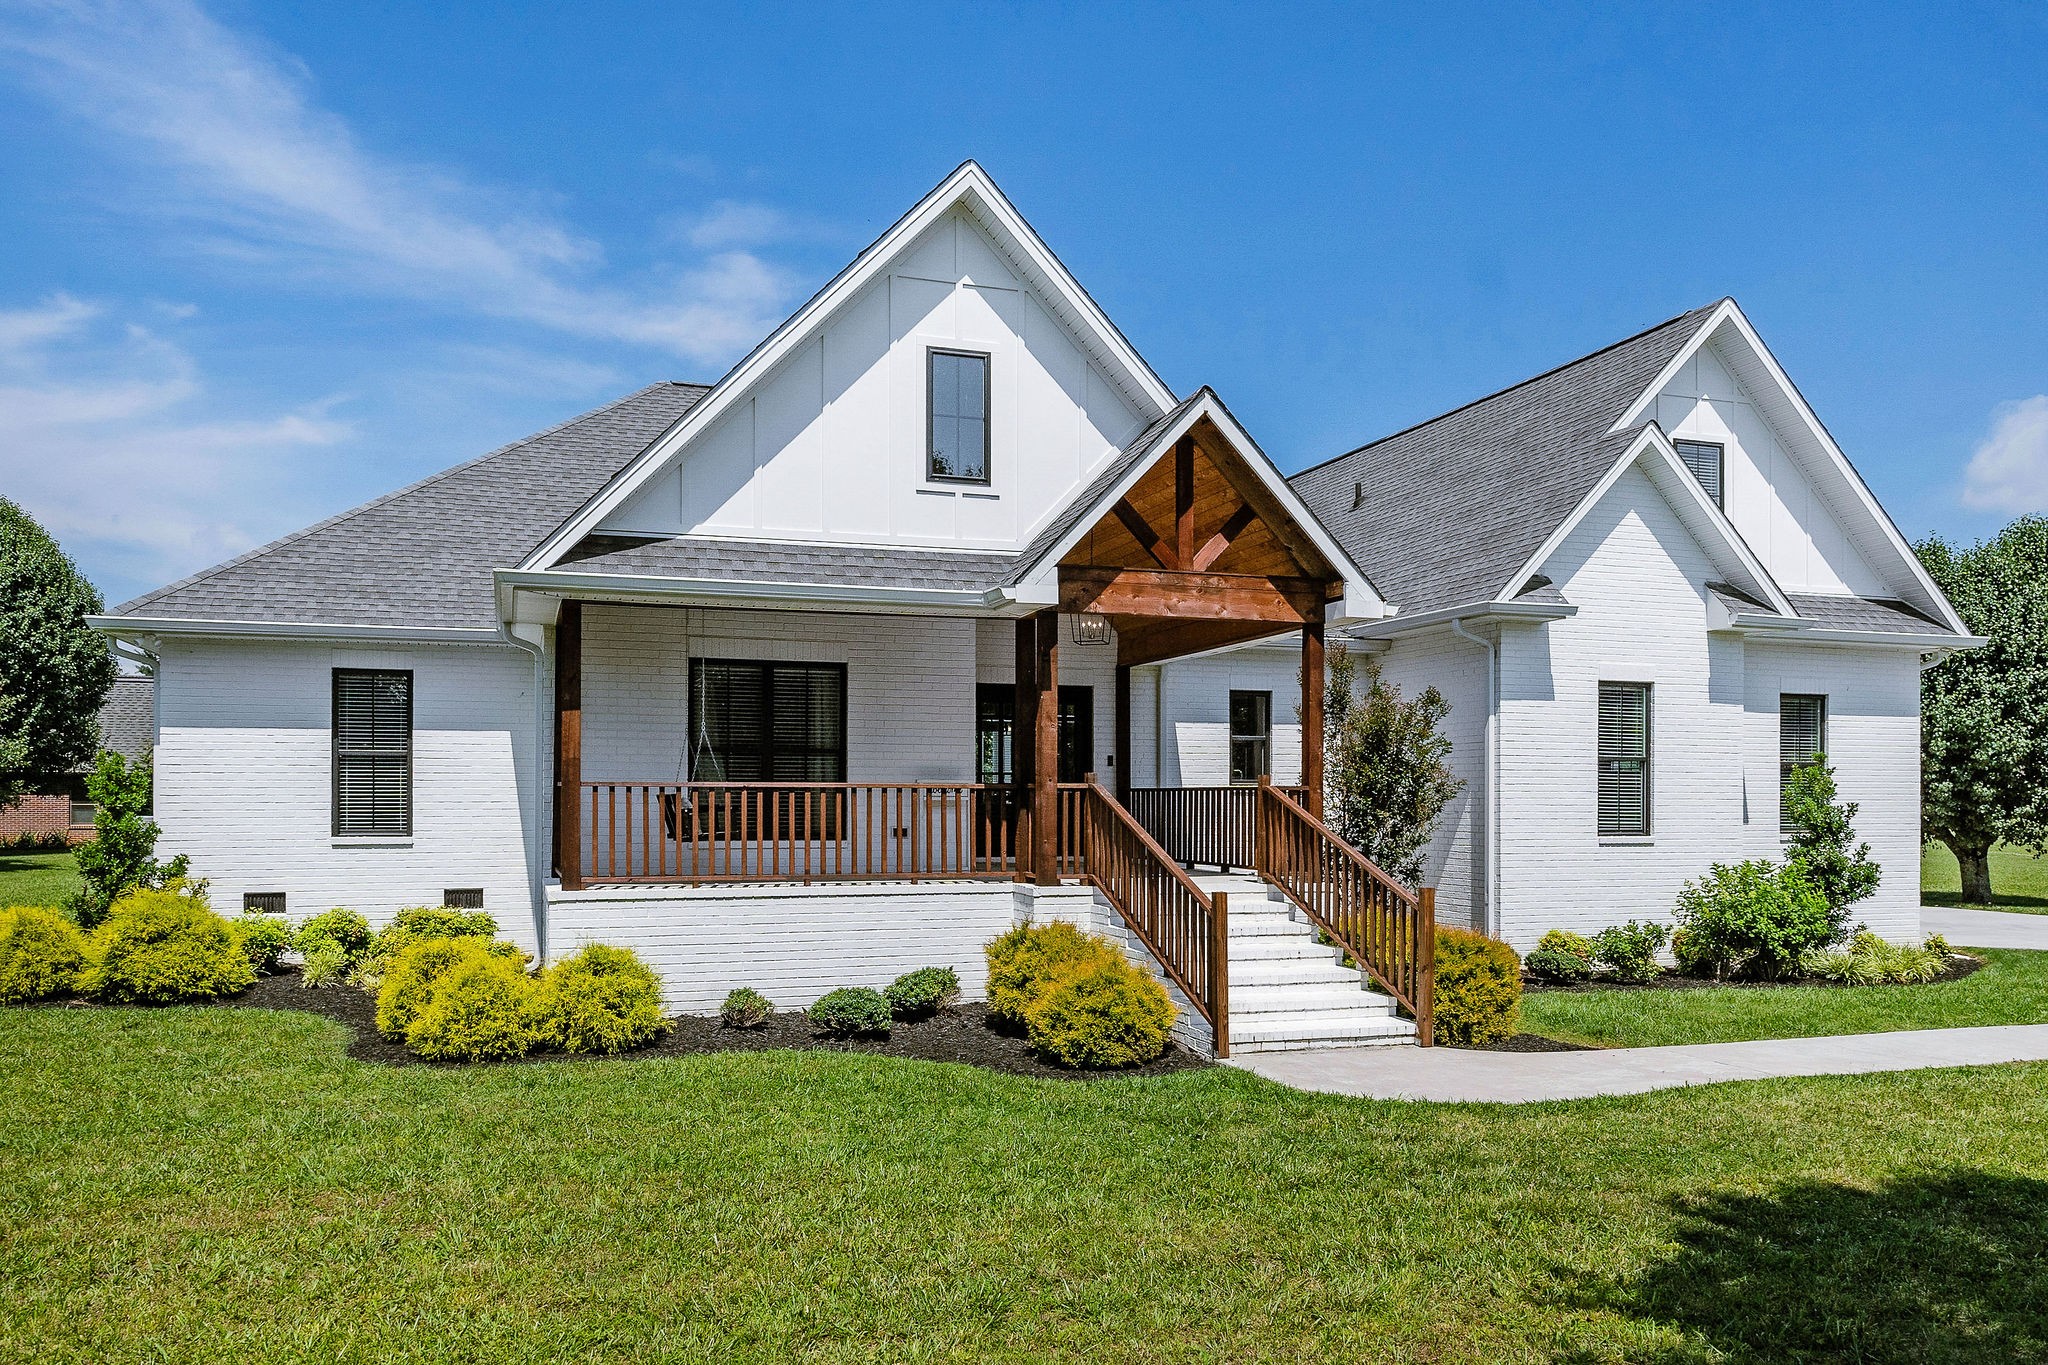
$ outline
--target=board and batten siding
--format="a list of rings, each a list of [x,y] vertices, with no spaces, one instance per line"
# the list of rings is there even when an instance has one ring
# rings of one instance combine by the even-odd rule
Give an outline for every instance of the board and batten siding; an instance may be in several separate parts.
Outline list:
[[[445,889],[480,888],[504,935],[531,951],[540,945],[526,840],[540,824],[536,809],[534,660],[513,647],[400,645],[363,647],[319,643],[165,640],[159,655],[155,810],[162,832],[159,855],[190,854],[194,876],[208,879],[213,906],[234,915],[246,892],[284,892],[295,921],[338,905],[357,910],[378,925],[406,906],[440,904]],[[413,834],[408,838],[338,839],[332,834],[332,671],[337,668],[406,669],[413,673]]]

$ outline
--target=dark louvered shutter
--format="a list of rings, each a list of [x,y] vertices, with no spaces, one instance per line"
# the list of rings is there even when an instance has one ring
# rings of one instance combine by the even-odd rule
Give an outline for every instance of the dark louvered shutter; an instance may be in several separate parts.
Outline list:
[[[1723,494],[1724,448],[1720,444],[1691,441],[1675,441],[1674,447],[1681,460],[1694,475],[1717,506],[1725,506]]]
[[[336,669],[333,674],[334,832],[337,836],[410,836],[412,829],[412,673],[408,671]]]
[[[1795,769],[1812,763],[1824,753],[1826,744],[1826,696],[1811,694],[1782,694],[1780,698],[1780,753],[1781,833],[1791,835],[1796,829],[1790,817],[1788,798],[1791,777]]]
[[[691,775],[693,780],[709,782],[842,782],[846,772],[846,675],[844,665],[698,659],[692,661],[692,697],[698,712],[693,722]]]
[[[1648,684],[1602,682],[1599,688],[1598,741],[1598,833],[1602,836],[1648,835],[1650,826],[1650,689]]]

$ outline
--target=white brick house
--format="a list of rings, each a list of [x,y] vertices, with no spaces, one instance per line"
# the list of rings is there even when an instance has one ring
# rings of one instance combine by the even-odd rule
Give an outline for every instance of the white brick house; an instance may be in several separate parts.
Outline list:
[[[1221,1047],[1403,1039],[1428,1008],[1427,930],[1435,888],[1398,888],[1320,829],[1320,706],[1324,634],[1349,634],[1406,684],[1433,682],[1450,694],[1457,761],[1469,780],[1430,864],[1445,911],[1512,936],[1656,909],[1709,859],[1771,847],[1777,691],[1826,692],[1837,760],[1883,854],[1916,842],[1914,674],[1923,653],[1963,644],[1960,627],[1823,432],[1747,395],[1776,373],[1708,366],[1749,334],[1731,303],[1698,312],[1545,379],[1417,429],[1286,480],[1210,389],[1176,399],[976,165],[958,169],[716,385],[660,384],[125,605],[95,624],[158,663],[158,810],[166,851],[188,853],[223,905],[283,898],[291,913],[482,901],[511,936],[546,959],[598,939],[648,953],[678,1008],[704,1009],[743,983],[791,1005],[937,961],[980,989],[978,945],[1022,915],[1079,916],[1156,964]],[[1592,695],[1616,678],[1654,687],[1654,829],[1646,841],[1593,836]],[[1727,448],[1726,517],[1676,459],[1670,436],[1711,431]],[[1198,855],[1268,879],[1197,883],[1172,863]],[[1313,941],[1318,927],[1356,947],[1384,996]],[[1281,829],[1318,856],[1281,866]],[[1911,912],[1886,901],[1887,929],[1912,933]]]

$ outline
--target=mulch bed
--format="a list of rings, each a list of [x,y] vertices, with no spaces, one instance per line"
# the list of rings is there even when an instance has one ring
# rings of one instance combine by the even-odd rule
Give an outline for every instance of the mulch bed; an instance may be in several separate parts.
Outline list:
[[[1752,990],[1766,990],[1793,987],[1870,989],[1882,987],[1859,986],[1854,983],[1816,980],[1744,981],[1693,977],[1674,972],[1664,972],[1650,982],[1628,983],[1610,979],[1598,979],[1578,984],[1564,984],[1523,978],[1524,994],[1552,992],[1577,993],[1596,991],[1662,991],[1712,988]],[[1964,954],[1954,954],[1944,972],[1931,980],[1917,985],[1942,984],[1967,978],[1986,965],[1984,959]]]
[[[652,1044],[618,1056],[625,1060],[767,1050],[821,1050],[968,1064],[1003,1073],[1055,1079],[1090,1080],[1113,1076],[1152,1076],[1210,1067],[1215,1063],[1170,1040],[1162,1057],[1143,1066],[1111,1071],[1079,1071],[1047,1064],[1031,1053],[1025,1039],[1001,1033],[989,1024],[984,1004],[963,1004],[926,1020],[896,1023],[887,1038],[836,1039],[815,1036],[805,1013],[775,1013],[760,1028],[727,1029],[717,1019],[685,1015],[673,1019],[670,1032]],[[368,992],[349,986],[303,989],[295,968],[262,979],[240,995],[208,1003],[216,1007],[295,1010],[333,1019],[353,1031],[347,1054],[358,1060],[392,1065],[463,1066],[477,1063],[429,1061],[382,1037],[375,1027],[375,1000]],[[543,1052],[519,1061],[609,1060]]]
[[[1463,1049],[1480,1051],[1518,1053],[1551,1053],[1601,1050],[1581,1045],[1573,1044],[1541,1035],[1526,1033],[1518,1033],[1497,1042]]]

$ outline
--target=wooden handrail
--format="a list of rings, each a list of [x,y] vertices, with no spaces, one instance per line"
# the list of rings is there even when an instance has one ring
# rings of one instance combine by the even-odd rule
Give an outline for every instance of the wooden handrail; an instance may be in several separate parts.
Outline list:
[[[1083,879],[1100,889],[1128,926],[1210,1026],[1218,1058],[1229,1053],[1227,894],[1206,894],[1116,798],[1092,779],[1082,786],[1080,861]]]
[[[1434,888],[1410,890],[1337,836],[1289,794],[1267,783],[1258,787],[1257,870],[1264,879],[1281,889],[1306,915],[1415,1017],[1420,1045],[1432,1043],[1434,976]]]

